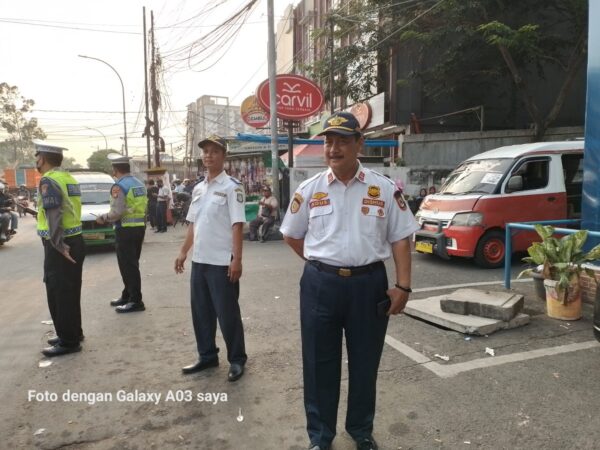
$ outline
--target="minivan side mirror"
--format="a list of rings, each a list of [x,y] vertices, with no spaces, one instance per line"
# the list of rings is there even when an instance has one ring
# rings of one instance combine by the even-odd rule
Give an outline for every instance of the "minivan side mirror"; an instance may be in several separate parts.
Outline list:
[[[509,178],[506,188],[506,193],[509,193],[517,191],[521,191],[523,188],[523,177],[520,175],[514,175]]]

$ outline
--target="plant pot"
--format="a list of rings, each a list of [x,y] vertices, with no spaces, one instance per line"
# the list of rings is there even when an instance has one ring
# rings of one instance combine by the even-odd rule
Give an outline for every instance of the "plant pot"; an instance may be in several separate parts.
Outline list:
[[[574,277],[568,289],[568,296],[565,302],[565,290],[557,287],[557,281],[548,279],[544,279],[544,285],[546,292],[546,298],[547,314],[549,317],[561,320],[577,320],[581,318],[582,314],[582,303],[578,277]]]
[[[544,276],[540,273],[536,272],[532,272],[531,274],[534,284],[535,292],[537,297],[541,300],[545,301],[546,299],[546,290],[544,286]]]

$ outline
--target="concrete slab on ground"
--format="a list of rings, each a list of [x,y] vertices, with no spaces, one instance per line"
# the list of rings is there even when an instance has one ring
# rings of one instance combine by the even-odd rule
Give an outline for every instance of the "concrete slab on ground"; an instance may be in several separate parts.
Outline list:
[[[412,300],[408,302],[404,310],[405,314],[422,319],[428,322],[466,334],[479,335],[488,335],[502,329],[507,329],[519,327],[528,324],[531,316],[521,313],[509,321],[505,321],[469,315],[465,315],[449,313],[442,311],[440,304],[440,300],[447,297],[444,295],[419,300]]]
[[[440,300],[441,310],[447,313],[451,313],[465,315],[471,315],[505,321],[511,321],[523,309],[524,301],[523,295],[513,293],[493,291],[478,289],[459,289],[447,295]]]

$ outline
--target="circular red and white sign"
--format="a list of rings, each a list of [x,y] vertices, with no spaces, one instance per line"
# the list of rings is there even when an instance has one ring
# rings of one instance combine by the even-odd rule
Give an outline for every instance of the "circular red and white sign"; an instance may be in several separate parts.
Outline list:
[[[261,128],[269,122],[270,118],[270,114],[263,109],[258,103],[255,94],[246,98],[242,103],[240,107],[240,112],[242,120],[248,125],[255,128]]]
[[[356,103],[351,107],[350,112],[355,116],[359,123],[361,129],[365,129],[369,124],[371,120],[372,114],[372,110],[370,105],[367,101],[362,103]]]
[[[279,119],[296,120],[312,116],[320,112],[324,99],[323,93],[320,87],[312,81],[302,76],[298,75],[283,74],[276,76],[277,115]],[[270,97],[269,80],[267,79],[258,86],[256,97],[259,104],[265,111],[270,112]]]

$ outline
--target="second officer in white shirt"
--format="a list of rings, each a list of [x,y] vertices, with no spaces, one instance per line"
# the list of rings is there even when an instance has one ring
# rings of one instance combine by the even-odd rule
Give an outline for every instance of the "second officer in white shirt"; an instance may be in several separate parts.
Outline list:
[[[202,151],[202,162],[208,172],[207,177],[194,188],[187,218],[190,224],[179,255],[175,261],[175,273],[182,273],[188,251],[193,247],[191,279],[191,305],[193,322],[199,356],[198,362],[182,369],[184,375],[201,371],[219,365],[218,354],[219,350],[215,342],[217,319],[227,348],[227,356],[230,366],[227,380],[236,381],[242,376],[247,358],[239,302],[239,279],[242,274],[242,256],[243,226],[245,222],[245,194],[240,182],[223,171],[227,149],[225,140],[217,136],[211,136],[198,144]]]

